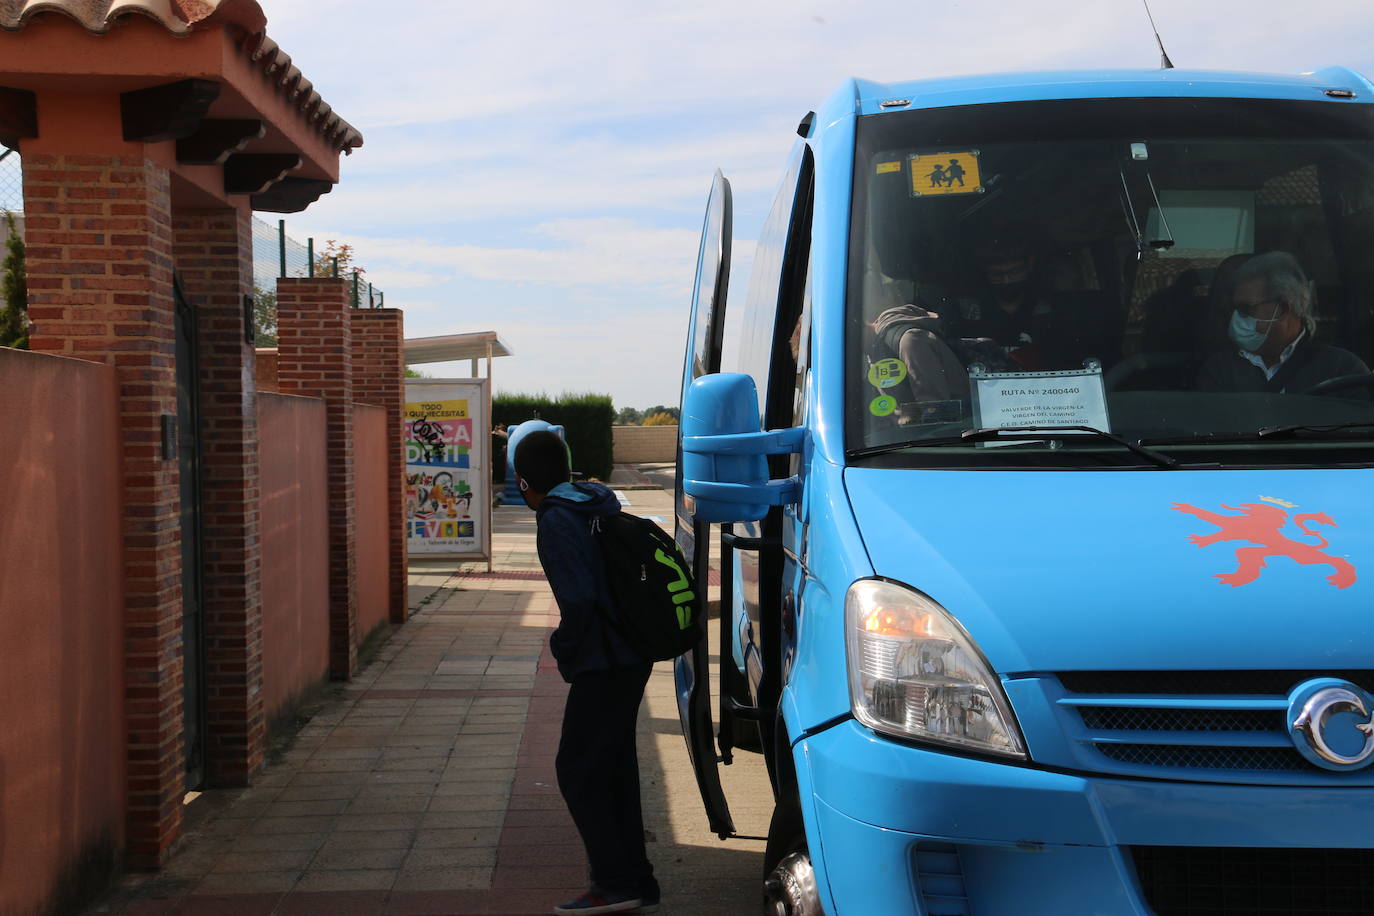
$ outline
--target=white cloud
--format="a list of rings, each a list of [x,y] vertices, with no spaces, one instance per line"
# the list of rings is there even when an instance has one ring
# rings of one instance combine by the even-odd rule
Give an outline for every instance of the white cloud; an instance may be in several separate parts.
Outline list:
[[[497,392],[546,392],[554,396],[565,391],[610,393],[618,407],[677,402],[683,355],[680,342],[687,323],[685,317],[644,314],[629,309],[597,312],[566,310],[552,320],[527,321],[502,319],[496,329],[514,351],[514,356],[494,360],[493,376]],[[468,362],[419,366],[426,374],[467,376],[470,370]],[[474,326],[466,330],[487,329]]]
[[[367,278],[380,287],[401,289],[434,286],[457,277],[555,289],[578,286],[598,288],[632,286],[681,295],[690,291],[698,238],[694,229],[659,229],[621,218],[558,219],[533,227],[530,233],[532,244],[520,247],[487,247],[476,245],[446,245],[419,238],[376,237],[344,234],[337,237],[358,251],[358,263],[367,268]]]

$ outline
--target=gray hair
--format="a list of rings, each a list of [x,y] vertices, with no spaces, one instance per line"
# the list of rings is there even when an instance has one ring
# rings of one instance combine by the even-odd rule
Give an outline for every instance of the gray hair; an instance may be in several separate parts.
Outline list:
[[[1284,251],[1272,251],[1252,257],[1236,270],[1231,280],[1233,289],[1243,283],[1256,279],[1264,280],[1267,295],[1283,303],[1301,320],[1309,333],[1315,332],[1315,318],[1313,312],[1315,284],[1309,281],[1302,268],[1294,256]]]

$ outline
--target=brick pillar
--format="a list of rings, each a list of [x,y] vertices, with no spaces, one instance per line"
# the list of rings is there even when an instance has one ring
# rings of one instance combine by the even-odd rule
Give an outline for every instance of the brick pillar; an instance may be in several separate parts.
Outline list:
[[[389,480],[388,484],[390,617],[392,623],[404,623],[408,611],[407,580],[407,542],[404,525],[403,480],[405,466],[404,428],[405,376],[403,314],[399,309],[358,309],[351,312],[353,392],[356,401],[384,407],[387,411],[388,429]]]
[[[23,161],[31,348],[114,365],[118,377],[123,474],[123,557],[125,576],[125,676],[128,794],[128,856],[132,865],[160,865],[179,832],[184,789],[182,624],[178,463],[164,458],[161,446],[162,416],[177,416],[169,177],[167,169],[140,155],[68,155],[25,149]]]
[[[253,346],[245,340],[243,296],[252,290],[252,216],[246,211],[227,209],[177,212],[173,224],[173,252],[184,292],[197,315],[201,430],[202,593],[205,642],[206,736],[206,780],[211,785],[247,786],[264,764],[266,729],[262,699],[262,620],[259,511],[260,501]]]
[[[352,409],[353,402],[350,303],[351,285],[341,278],[282,278],[277,281],[278,329],[278,379],[281,393],[322,398],[326,405],[326,449],[330,515],[328,529],[330,565],[329,574],[331,675],[337,679],[350,679],[356,667],[357,594]]]

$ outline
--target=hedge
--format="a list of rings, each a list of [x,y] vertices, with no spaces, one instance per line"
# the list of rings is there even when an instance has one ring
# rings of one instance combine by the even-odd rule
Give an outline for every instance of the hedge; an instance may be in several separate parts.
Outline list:
[[[535,395],[519,393],[496,395],[492,402],[493,423],[512,427],[529,419],[541,419],[551,424],[565,426],[565,434],[572,456],[573,469],[586,477],[595,477],[604,481],[609,479],[613,465],[613,448],[612,427],[615,414],[610,395],[564,393],[555,400],[542,393]]]

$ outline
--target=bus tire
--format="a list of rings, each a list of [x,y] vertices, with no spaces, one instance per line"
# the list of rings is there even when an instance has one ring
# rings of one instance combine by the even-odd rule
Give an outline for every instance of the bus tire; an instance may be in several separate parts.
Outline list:
[[[815,875],[809,856],[800,808],[795,799],[784,797],[779,800],[771,821],[765,855],[764,890],[764,916],[823,916]]]

